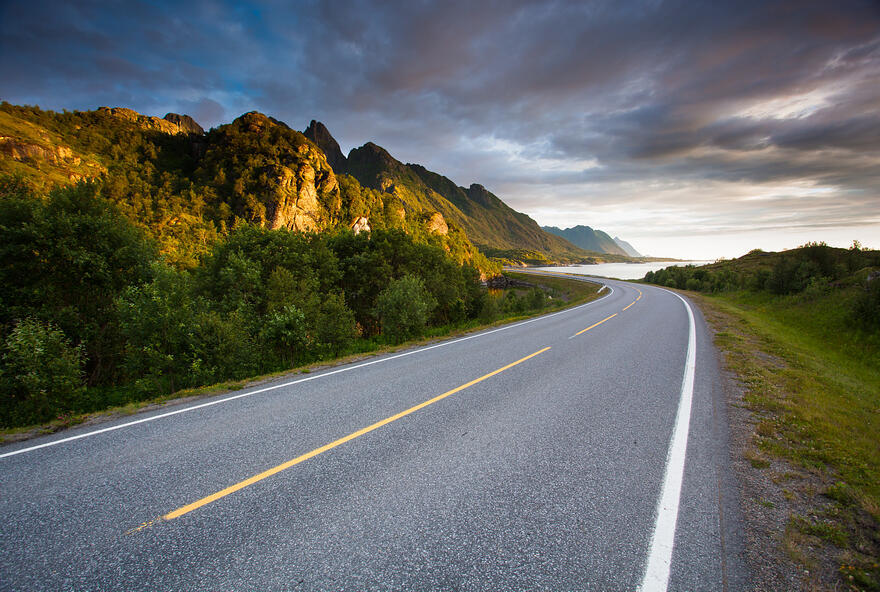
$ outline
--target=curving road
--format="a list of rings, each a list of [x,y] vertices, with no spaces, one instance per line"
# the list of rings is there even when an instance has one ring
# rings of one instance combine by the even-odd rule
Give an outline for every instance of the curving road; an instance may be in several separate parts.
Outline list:
[[[587,305],[466,337],[309,375],[290,377],[229,396],[156,412],[0,448],[0,589],[6,590],[740,590],[748,587],[735,485],[729,466],[724,402],[716,359],[700,313],[671,291],[599,279],[609,287],[604,297]]]

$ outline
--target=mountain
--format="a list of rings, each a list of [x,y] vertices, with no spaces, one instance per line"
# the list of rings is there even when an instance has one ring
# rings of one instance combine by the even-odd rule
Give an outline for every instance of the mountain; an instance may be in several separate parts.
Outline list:
[[[418,164],[403,164],[378,145],[370,142],[350,152],[345,164],[347,173],[352,176],[363,186],[396,197],[406,212],[435,211],[462,227],[470,239],[486,254],[511,261],[524,261],[538,263],[585,261],[596,257],[597,253],[586,252],[566,240],[543,231],[537,223],[525,214],[515,211],[481,185],[473,184],[467,188],[456,185],[453,181]]]
[[[454,261],[471,263],[485,274],[497,273],[498,264],[490,262],[470,241],[463,229],[433,207],[407,208],[396,195],[363,187],[353,176],[335,173],[326,153],[345,169],[345,160],[326,128],[316,122],[308,130],[314,140],[273,118],[257,112],[246,113],[231,122],[205,132],[189,116],[170,114],[163,118],[145,116],[129,109],[115,108],[57,113],[27,106],[17,106],[0,103],[0,174],[17,176],[39,191],[84,180],[98,180],[102,196],[117,204],[121,212],[156,241],[165,260],[182,267],[193,268],[230,229],[243,224],[305,232],[330,232],[352,226],[403,230],[417,242],[440,245]]]
[[[555,227],[542,227],[545,231],[564,238],[583,249],[600,253],[631,256],[626,250],[607,234],[600,230],[595,230],[588,226],[579,225],[571,228],[562,229]]]
[[[498,268],[484,254],[506,264],[539,264],[625,260],[623,252],[586,250],[544,230],[528,216],[514,210],[480,184],[462,187],[418,164],[404,164],[371,141],[344,156],[327,127],[314,119],[303,133],[259,112],[247,113],[207,132],[189,116],[170,113],[162,118],[143,115],[129,109],[103,107],[93,111],[55,112],[0,103],[0,173],[17,175],[39,190],[85,180],[99,180],[103,196],[118,204],[123,213],[152,236],[164,257],[178,265],[191,268],[230,229],[242,223],[307,232],[325,232],[349,227],[403,230],[419,241],[439,244],[458,262],[471,262],[485,272]]]
[[[346,172],[346,158],[342,152],[338,144],[324,125],[323,123],[312,120],[309,126],[303,133],[306,137],[316,144],[324,153],[328,163],[337,174]]]
[[[625,253],[631,257],[642,257],[642,255],[632,247],[632,245],[618,237],[614,237],[613,239],[616,244],[622,249],[623,249]]]

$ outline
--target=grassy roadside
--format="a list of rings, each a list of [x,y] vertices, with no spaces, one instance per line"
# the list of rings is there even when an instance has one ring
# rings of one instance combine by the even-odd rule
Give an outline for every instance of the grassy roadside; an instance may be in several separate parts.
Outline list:
[[[843,293],[813,298],[740,292],[710,296],[688,293],[698,303],[715,332],[715,344],[724,355],[726,367],[738,377],[744,391],[742,403],[751,416],[752,430],[745,452],[752,478],[760,484],[748,490],[759,499],[744,499],[745,512],[751,506],[763,517],[757,529],[765,529],[783,555],[797,567],[799,584],[803,590],[880,590],[880,391],[880,336],[871,333],[840,330],[843,307],[836,299],[848,297]]]
[[[551,298],[548,308],[527,314],[510,314],[489,323],[473,321],[457,326],[434,327],[427,330],[425,336],[396,345],[389,345],[378,340],[358,342],[356,351],[335,359],[325,360],[279,372],[178,391],[170,394],[111,407],[97,412],[63,415],[48,423],[0,430],[0,444],[20,441],[59,431],[76,425],[100,423],[112,419],[168,405],[177,405],[204,398],[226,394],[285,376],[308,373],[361,360],[370,357],[398,351],[444,339],[450,339],[494,327],[580,305],[600,297],[597,284],[572,279],[511,273],[506,275],[520,282],[542,288]]]

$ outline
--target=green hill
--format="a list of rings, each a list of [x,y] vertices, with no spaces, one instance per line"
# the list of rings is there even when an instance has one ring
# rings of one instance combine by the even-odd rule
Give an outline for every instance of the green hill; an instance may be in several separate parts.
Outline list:
[[[588,226],[579,225],[574,227],[565,229],[561,229],[557,227],[542,227],[543,231],[562,237],[581,248],[587,250],[603,253],[614,254],[628,256],[628,253],[613,239],[609,235],[602,231],[597,229],[595,230]]]
[[[164,118],[144,116],[128,109],[102,108],[95,111],[58,113],[3,103],[0,107],[0,173],[17,175],[40,191],[90,178],[101,182],[103,196],[118,204],[122,212],[157,242],[162,256],[177,265],[193,267],[210,249],[211,245],[239,224],[254,224],[267,228],[322,233],[352,226],[359,218],[367,218],[372,229],[402,229],[421,242],[441,245],[455,261],[472,263],[485,273],[497,273],[498,266],[485,259],[458,224],[438,219],[430,202],[407,213],[398,196],[362,186],[354,177],[336,174],[322,149],[303,134],[270,117],[253,111],[206,133],[191,118],[170,113]]]
[[[438,211],[446,220],[455,222],[483,252],[492,256],[517,262],[537,263],[591,261],[601,259],[600,252],[590,252],[545,231],[530,217],[511,208],[481,185],[473,184],[468,188],[459,186],[449,179],[418,164],[404,164],[396,159],[383,148],[371,142],[352,150],[347,158],[342,157],[337,143],[323,124],[312,120],[305,134],[327,153],[336,171],[348,173],[363,186],[396,197],[405,213]],[[616,254],[625,255],[621,249]]]

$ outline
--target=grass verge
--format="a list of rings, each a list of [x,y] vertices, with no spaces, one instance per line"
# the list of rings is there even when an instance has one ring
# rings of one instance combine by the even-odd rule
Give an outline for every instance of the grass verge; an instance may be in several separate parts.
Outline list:
[[[880,590],[880,387],[880,348],[877,335],[843,328],[840,293],[819,298],[783,297],[749,292],[708,296],[690,294],[715,330],[715,344],[725,355],[725,365],[737,376],[745,389],[743,403],[752,415],[754,429],[745,456],[749,466],[770,489],[773,500],[759,500],[760,505],[787,513],[777,540],[782,552],[801,568],[803,589]]]

